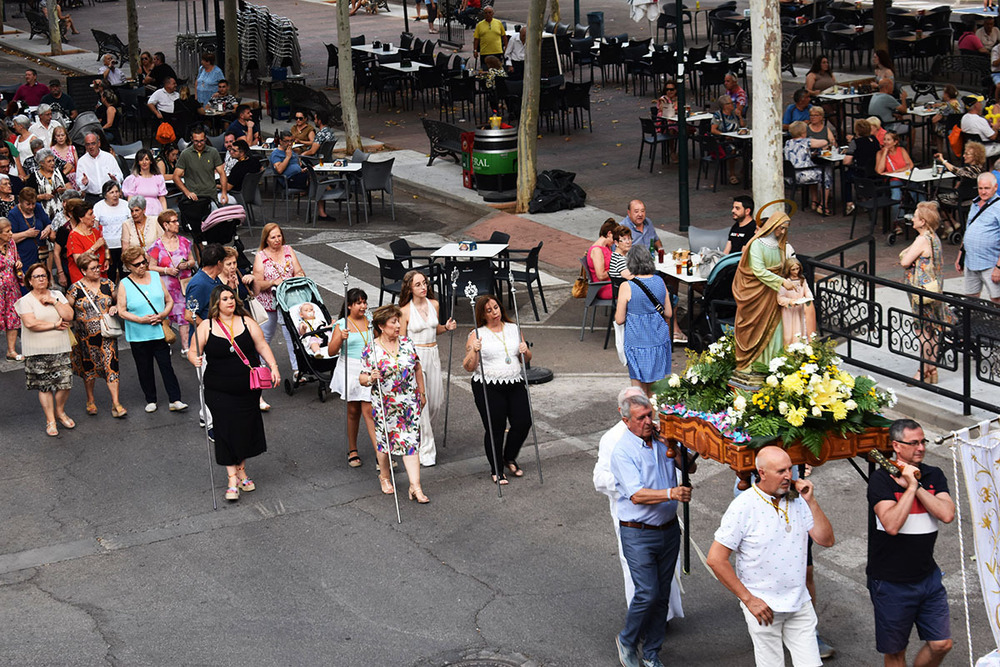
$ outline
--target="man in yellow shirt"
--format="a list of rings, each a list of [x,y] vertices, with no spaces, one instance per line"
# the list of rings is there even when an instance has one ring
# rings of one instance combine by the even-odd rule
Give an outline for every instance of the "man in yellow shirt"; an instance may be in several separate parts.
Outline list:
[[[495,56],[502,61],[508,38],[503,26],[499,20],[494,20],[494,7],[487,5],[483,10],[484,18],[476,25],[474,33],[474,57],[479,58],[480,67],[485,69],[482,64],[487,56]]]

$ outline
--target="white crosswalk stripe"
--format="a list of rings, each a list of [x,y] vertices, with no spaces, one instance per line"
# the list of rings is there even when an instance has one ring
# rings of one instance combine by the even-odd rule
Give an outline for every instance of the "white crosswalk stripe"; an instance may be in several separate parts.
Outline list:
[[[314,281],[318,286],[331,292],[340,297],[345,296],[344,285],[344,274],[343,269],[336,269],[321,261],[307,255],[302,249],[298,249],[297,254],[301,265],[306,275]],[[352,275],[349,279],[349,288],[360,288],[364,290],[372,303],[377,303],[377,297],[379,293],[379,288],[357,278]]]

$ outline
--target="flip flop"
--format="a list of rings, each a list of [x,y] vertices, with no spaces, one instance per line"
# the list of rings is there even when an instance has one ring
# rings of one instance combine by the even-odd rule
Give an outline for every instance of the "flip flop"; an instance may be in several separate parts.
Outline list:
[[[354,468],[361,467],[363,462],[356,451],[349,453],[348,459],[348,463],[350,467]]]
[[[7,360],[20,362],[24,360],[24,356],[20,354],[16,354],[12,355],[7,353],[6,358]]]

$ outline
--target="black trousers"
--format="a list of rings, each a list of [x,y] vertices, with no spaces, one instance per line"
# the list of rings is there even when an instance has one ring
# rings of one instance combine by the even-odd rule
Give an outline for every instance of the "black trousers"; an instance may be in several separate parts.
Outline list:
[[[116,248],[112,249],[108,249],[109,261],[108,278],[117,284],[125,275],[122,264],[121,257],[123,250],[122,248]]]
[[[491,474],[498,474],[495,465],[500,467],[502,475],[504,462],[516,460],[530,430],[532,423],[526,386],[523,382],[513,383],[488,383],[484,386],[480,381],[472,380],[472,388],[476,405],[486,432],[484,436],[484,447],[491,470]],[[490,427],[487,418],[486,407],[488,403],[492,430],[493,451],[491,451]],[[503,441],[506,430],[506,442]]]
[[[130,345],[137,370],[139,382],[147,403],[156,403],[157,397],[156,383],[153,368],[154,359],[159,368],[161,377],[170,402],[181,401],[181,393],[179,384],[171,364],[170,355],[170,349],[164,339],[151,341],[131,342]]]

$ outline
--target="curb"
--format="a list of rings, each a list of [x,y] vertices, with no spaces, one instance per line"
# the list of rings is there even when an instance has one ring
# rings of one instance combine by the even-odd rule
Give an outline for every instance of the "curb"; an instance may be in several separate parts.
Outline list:
[[[94,72],[78,68],[55,59],[53,57],[41,55],[19,47],[6,41],[0,40],[0,49],[10,55],[32,60],[39,62],[52,69],[63,71],[69,71],[81,76],[100,76]],[[94,52],[87,51],[89,54]]]
[[[401,177],[394,174],[393,178],[394,184],[402,190],[416,195],[429,201],[440,204],[478,216],[482,216],[494,213],[497,211],[487,204],[474,202],[448,192],[427,187],[420,182]]]

